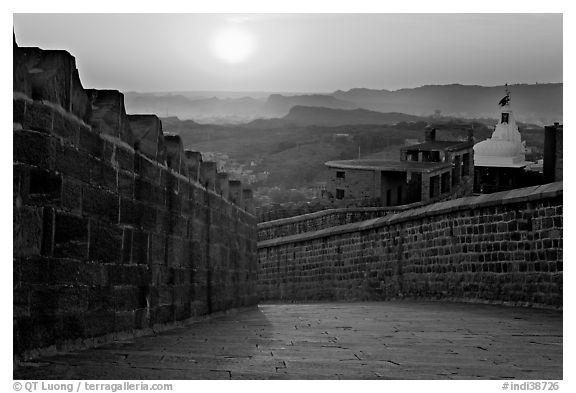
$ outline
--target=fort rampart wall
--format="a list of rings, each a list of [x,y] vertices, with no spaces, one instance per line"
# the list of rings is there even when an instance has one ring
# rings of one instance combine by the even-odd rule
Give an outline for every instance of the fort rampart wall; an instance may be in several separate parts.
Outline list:
[[[249,210],[250,202],[238,197],[230,198],[227,187],[216,186],[216,172],[196,154],[185,154],[178,136],[164,138],[160,120],[155,115],[125,115],[122,93],[112,90],[86,90],[81,85],[73,56],[64,51],[46,51],[36,48],[22,48],[14,44],[13,153],[13,289],[14,355],[25,358],[44,350],[89,346],[124,336],[149,331],[215,312],[256,304],[256,218]]]
[[[406,298],[439,299],[562,308],[562,272],[563,191],[562,182],[486,195],[473,196],[437,203],[373,219],[315,230],[307,225],[293,226],[290,235],[272,238],[273,224],[260,223],[262,241],[258,242],[258,293],[261,300],[268,301],[317,300],[380,300]],[[280,231],[287,224],[279,220]],[[299,222],[306,223],[306,217],[299,217]]]

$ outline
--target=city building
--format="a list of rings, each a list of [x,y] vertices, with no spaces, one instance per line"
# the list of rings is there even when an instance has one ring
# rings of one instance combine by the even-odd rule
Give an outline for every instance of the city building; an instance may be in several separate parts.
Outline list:
[[[455,195],[461,196],[472,193],[473,160],[473,144],[471,132],[466,141],[448,141],[436,140],[436,128],[427,128],[425,132],[425,142],[404,147],[400,150],[400,161],[362,159],[352,160],[330,161],[324,164],[331,170],[326,186],[326,198],[347,202],[372,200],[375,205],[391,206],[430,201],[446,198]]]
[[[543,164],[543,179],[544,183],[549,183],[559,181],[563,179],[563,125],[555,122],[554,125],[545,127],[544,157]]]

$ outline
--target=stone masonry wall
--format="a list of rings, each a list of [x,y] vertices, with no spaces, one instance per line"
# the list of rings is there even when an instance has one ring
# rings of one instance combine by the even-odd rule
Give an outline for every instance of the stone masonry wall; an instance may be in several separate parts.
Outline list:
[[[261,300],[379,300],[408,297],[430,299],[442,299],[562,307],[562,274],[563,188],[561,182],[481,196],[467,197],[426,206],[370,220],[258,242],[258,293]]]
[[[264,222],[258,224],[258,241],[268,240],[281,237],[315,231],[322,229],[333,227],[350,223],[362,221],[383,216],[412,208],[421,204],[414,204],[392,207],[367,207],[351,208],[329,209],[313,213]]]
[[[73,57],[63,51],[48,51],[49,65],[43,59],[43,50],[14,47],[13,210],[13,291],[14,355],[26,358],[41,350],[89,345],[111,340],[122,334],[131,334],[218,311],[256,304],[256,218],[242,207],[232,203],[227,195],[221,195],[202,186],[180,161],[176,166],[166,166],[165,154],[160,155],[162,140],[155,134],[151,139],[155,159],[134,149],[130,143],[135,138],[124,110],[121,92],[84,91],[79,83]],[[154,132],[161,132],[161,126],[153,126]],[[170,149],[168,158],[176,156]]]

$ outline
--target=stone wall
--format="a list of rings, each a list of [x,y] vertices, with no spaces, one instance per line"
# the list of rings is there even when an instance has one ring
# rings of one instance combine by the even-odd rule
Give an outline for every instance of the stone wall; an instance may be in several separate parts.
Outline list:
[[[562,274],[563,188],[561,182],[493,194],[469,197],[438,203],[370,220],[262,241],[258,242],[258,293],[261,300],[380,300],[405,297],[431,299],[444,299],[554,307],[562,307]]]
[[[329,168],[329,175],[327,180],[326,189],[329,198],[343,199],[369,199],[380,198],[380,171],[356,169],[351,169]],[[344,196],[338,197],[337,190],[342,190]],[[342,174],[343,177],[338,177],[338,174]]]
[[[43,51],[37,48],[14,47],[13,152],[13,287],[14,355],[26,358],[40,350],[97,344],[117,337],[232,308],[256,304],[256,218],[241,206],[233,204],[230,197],[198,182],[194,164],[187,163],[179,138],[172,135],[165,145],[161,124],[156,116],[126,116],[122,94],[116,91],[84,90],[75,78],[78,74],[73,57],[63,51]]]
[[[350,208],[330,209],[308,214],[285,218],[272,221],[264,222],[258,224],[258,241],[268,240],[276,238],[316,231],[318,230],[366,220],[409,209],[421,204],[414,204],[394,207],[366,207]]]

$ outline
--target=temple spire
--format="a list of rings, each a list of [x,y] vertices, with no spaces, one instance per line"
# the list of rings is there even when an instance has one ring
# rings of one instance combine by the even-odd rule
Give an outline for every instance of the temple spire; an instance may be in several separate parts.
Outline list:
[[[509,103],[510,99],[510,91],[506,82],[505,89],[506,95],[499,101],[499,105],[503,107],[504,106],[505,106]]]

